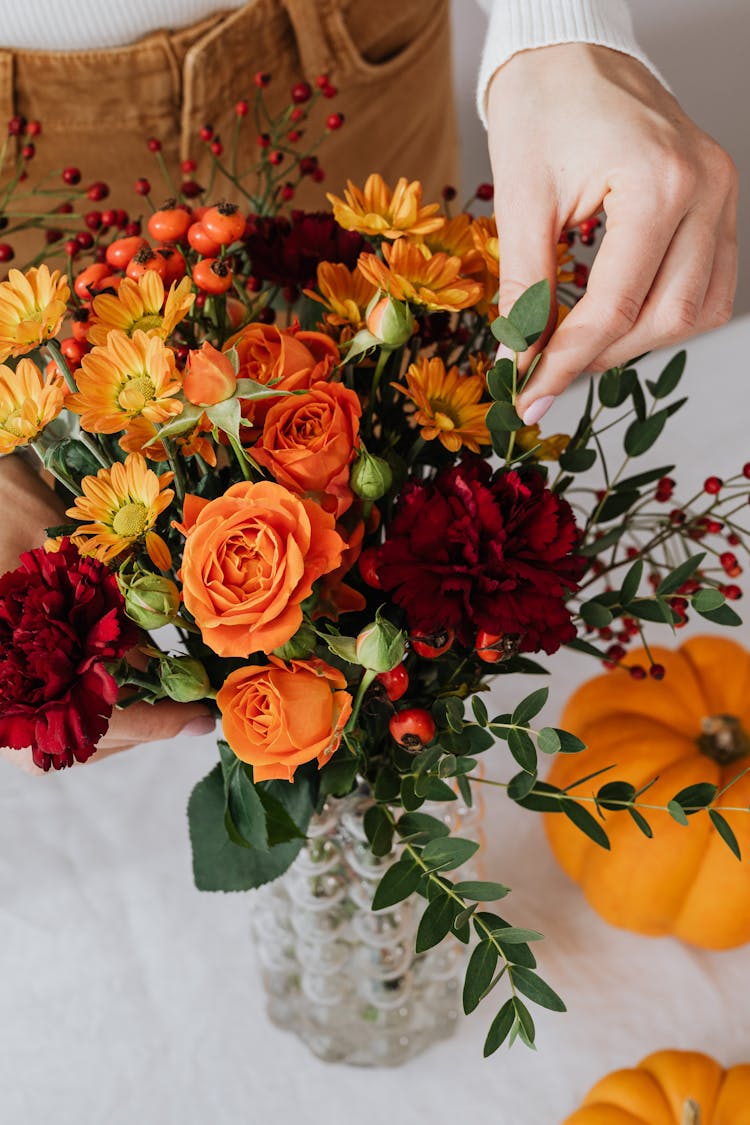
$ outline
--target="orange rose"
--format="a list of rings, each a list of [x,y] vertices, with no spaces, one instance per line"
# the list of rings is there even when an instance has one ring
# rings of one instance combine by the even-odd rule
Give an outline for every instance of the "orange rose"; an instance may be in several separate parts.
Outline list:
[[[276,480],[298,494],[311,495],[338,516],[351,506],[353,494],[349,486],[349,466],[354,458],[359,436],[360,402],[355,392],[337,383],[316,382],[308,393],[285,397],[275,402],[267,413],[262,436],[253,448],[253,457],[261,465],[268,469]]]
[[[184,371],[183,384],[183,391],[187,400],[196,405],[211,406],[229,398],[236,392],[237,378],[230,359],[206,341],[200,347],[189,351]]]
[[[245,657],[256,651],[269,652],[290,640],[303,621],[300,604],[311,594],[315,580],[339,566],[346,544],[335,529],[333,515],[326,513],[314,501],[298,498],[282,486],[271,482],[240,482],[212,502],[192,495],[185,498],[183,525],[177,525],[186,536],[181,575],[185,605],[197,622],[206,644],[221,656]]]
[[[297,766],[317,758],[319,766],[323,766],[338,748],[344,728],[352,712],[352,698],[346,690],[346,680],[341,672],[318,659],[291,661],[289,665],[271,655],[269,665],[243,667],[230,674],[217,694],[217,702],[222,714],[224,736],[236,755],[252,765],[255,780],[282,779],[292,781]]]
[[[226,350],[234,346],[239,358],[238,378],[248,378],[264,385],[273,383],[281,389],[288,391],[308,388],[315,382],[328,379],[339,358],[338,347],[331,338],[322,333],[287,330],[281,330],[273,325],[266,325],[255,322],[248,325],[229,339],[224,346]],[[274,399],[244,402],[242,408],[243,417],[261,427],[268,410],[274,403]]]

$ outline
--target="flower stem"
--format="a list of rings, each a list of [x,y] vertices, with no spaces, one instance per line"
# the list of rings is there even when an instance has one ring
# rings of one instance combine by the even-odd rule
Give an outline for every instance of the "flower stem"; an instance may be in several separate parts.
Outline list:
[[[78,388],[65,358],[56,340],[48,339],[45,346],[50,358],[56,365],[62,374],[66,383],[71,391],[77,392]]]
[[[355,728],[359,713],[365,694],[374,680],[377,674],[374,670],[369,669],[365,669],[357,690],[352,709],[351,715],[346,727],[346,732]]]

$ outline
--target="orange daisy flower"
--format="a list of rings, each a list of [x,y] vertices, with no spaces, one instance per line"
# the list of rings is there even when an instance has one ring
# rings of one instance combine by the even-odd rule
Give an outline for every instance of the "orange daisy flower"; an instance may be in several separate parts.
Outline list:
[[[421,428],[421,436],[426,442],[438,438],[446,449],[455,454],[462,446],[478,454],[481,445],[490,445],[491,439],[485,421],[490,403],[479,403],[486,386],[484,378],[477,375],[462,375],[456,366],[446,369],[442,359],[435,357],[430,359],[422,358],[408,368],[406,375],[408,390],[395,382],[392,386],[401,391],[417,406],[412,417]]]
[[[46,264],[23,272],[11,268],[7,281],[0,283],[0,361],[25,354],[56,335],[60,328],[70,294],[67,282],[57,270],[51,273]]]
[[[397,243],[383,245],[384,262],[374,254],[362,253],[358,261],[358,268],[368,280],[397,300],[423,305],[432,310],[456,311],[472,306],[481,298],[483,290],[481,283],[461,275],[462,262],[460,258],[441,253],[431,255],[427,249],[401,239]]]
[[[462,213],[445,222],[444,226],[435,232],[424,237],[422,241],[431,254],[444,253],[452,257],[462,258],[462,273],[476,273],[482,269],[482,259],[476,247],[472,232],[473,222],[472,216],[466,213]]]
[[[67,406],[81,416],[81,428],[96,433],[115,433],[127,429],[135,419],[142,417],[153,424],[165,422],[183,411],[182,403],[173,397],[181,390],[181,382],[175,366],[174,355],[158,336],[151,336],[141,330],[135,330],[131,339],[123,331],[115,330],[108,335],[106,345],[95,347],[85,355],[76,374],[79,392],[68,397]]]
[[[535,448],[534,459],[538,461],[544,461],[557,462],[561,454],[566,448],[570,441],[569,435],[563,434],[554,434],[542,439],[539,425],[525,426],[515,432],[516,447],[525,454]]]
[[[137,281],[126,277],[122,280],[116,296],[104,292],[93,299],[93,315],[88,335],[89,342],[94,345],[106,345],[109,332],[116,329],[131,337],[138,330],[166,339],[189,312],[195,299],[190,279],[186,277],[171,286],[165,302],[165,294],[163,282],[156,271],[148,270]]]
[[[153,530],[159,515],[170,505],[175,493],[168,486],[174,477],[171,472],[158,475],[147,467],[145,459],[139,453],[130,453],[124,463],[117,462],[109,469],[102,467],[95,476],[86,476],[81,483],[83,494],[65,514],[79,521],[89,521],[70,537],[82,555],[92,556],[107,564],[131,552],[143,542],[152,561],[160,570],[168,570],[172,564],[169,549],[160,535]]]
[[[21,359],[14,370],[6,365],[0,365],[0,455],[8,454],[18,447],[33,441],[38,435],[62,410],[65,392],[62,376],[54,369],[44,375],[31,359]]]
[[[366,235],[397,239],[403,235],[424,236],[439,229],[446,222],[437,203],[422,206],[422,184],[418,181],[409,182],[405,177],[400,178],[392,193],[380,174],[372,174],[367,179],[363,189],[357,187],[349,180],[344,192],[345,200],[331,194],[326,195],[333,207],[334,218],[345,229],[358,231]]]
[[[365,325],[365,310],[378,289],[356,269],[351,271],[342,263],[320,262],[317,272],[317,285],[320,292],[305,290],[306,295],[325,306],[328,311],[324,319],[333,326],[349,326],[356,332]]]

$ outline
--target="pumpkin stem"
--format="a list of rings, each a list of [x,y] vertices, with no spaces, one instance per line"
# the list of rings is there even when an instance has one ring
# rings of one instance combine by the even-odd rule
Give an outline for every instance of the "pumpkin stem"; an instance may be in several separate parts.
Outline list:
[[[716,763],[723,766],[750,754],[750,738],[737,717],[725,713],[705,717],[702,721],[702,734],[697,738],[697,743],[702,753],[713,759]]]
[[[684,1104],[681,1125],[701,1125],[701,1112],[700,1107],[696,1101],[692,1099],[688,1099]]]

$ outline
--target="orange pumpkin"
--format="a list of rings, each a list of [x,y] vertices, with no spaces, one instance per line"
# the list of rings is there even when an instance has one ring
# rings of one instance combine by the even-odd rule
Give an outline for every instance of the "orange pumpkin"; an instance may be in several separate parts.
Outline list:
[[[740,1065],[726,1071],[714,1060],[703,1054],[684,1051],[662,1051],[647,1057],[635,1068],[613,1072],[597,1083],[585,1098],[582,1107],[565,1120],[564,1125],[750,1125],[750,1065]]]
[[[573,795],[590,797],[609,780],[625,780],[639,789],[656,776],[658,780],[638,801],[663,806],[682,789],[697,782],[712,782],[720,789],[750,765],[750,654],[738,644],[720,637],[695,637],[675,651],[653,647],[653,658],[667,670],[664,680],[636,680],[618,672],[604,674],[584,684],[570,699],[560,723],[588,744],[584,752],[556,757],[548,780],[561,788],[599,769],[614,765],[614,769],[575,789]],[[737,837],[744,858],[739,862],[724,843],[704,811],[691,816],[687,827],[679,824],[666,811],[643,810],[653,830],[653,839],[647,839],[626,812],[606,813],[606,829],[612,846],[609,852],[589,840],[563,813],[545,816],[548,837],[561,866],[580,885],[593,908],[611,924],[648,935],[673,935],[702,948],[727,949],[750,941],[750,812],[723,813]],[[750,773],[735,784],[716,804],[747,810],[750,803]],[[633,662],[648,663],[643,653],[635,653]]]

